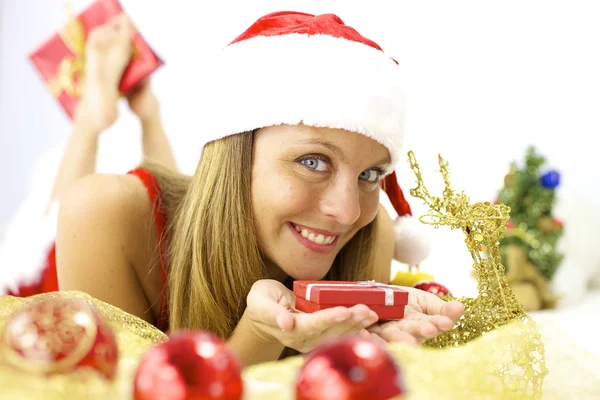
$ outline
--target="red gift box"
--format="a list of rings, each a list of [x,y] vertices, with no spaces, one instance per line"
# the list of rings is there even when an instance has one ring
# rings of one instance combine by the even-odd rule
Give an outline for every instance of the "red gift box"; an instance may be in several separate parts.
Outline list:
[[[49,88],[53,96],[57,99],[72,120],[75,108],[79,100],[81,79],[83,75],[85,64],[85,45],[88,34],[92,29],[107,22],[110,18],[120,14],[124,11],[117,0],[97,0],[76,17],[72,18],[56,33],[31,54],[29,58]],[[164,63],[154,52],[143,39],[137,30],[132,36],[132,59],[123,74],[119,87],[120,93],[125,93],[133,89]]]
[[[364,304],[378,314],[380,320],[391,320],[403,318],[405,307],[408,302],[408,292],[397,286],[386,285],[372,281],[359,282],[337,281],[294,281],[293,289],[296,299],[295,308],[300,311],[311,313],[320,310],[340,306],[350,307],[357,304]]]

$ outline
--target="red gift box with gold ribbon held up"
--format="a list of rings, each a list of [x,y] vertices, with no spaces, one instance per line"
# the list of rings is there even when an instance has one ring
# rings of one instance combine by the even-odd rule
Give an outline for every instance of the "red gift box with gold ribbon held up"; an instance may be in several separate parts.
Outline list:
[[[122,13],[123,9],[117,0],[96,0],[78,15],[69,19],[65,25],[57,32],[30,54],[29,58],[42,78],[46,83],[52,95],[57,99],[72,120],[75,110],[81,94],[81,85],[85,67],[85,45],[89,32],[94,28],[107,22],[111,18]],[[164,64],[144,40],[139,32],[135,31],[132,38],[132,59],[123,74],[119,87],[120,93],[125,93],[133,89],[158,68]]]
[[[300,311],[311,313],[320,310],[340,306],[350,307],[359,304],[364,304],[378,314],[380,320],[389,320],[402,319],[408,300],[409,293],[400,287],[378,283],[374,281],[362,281],[358,282],[344,281],[306,281],[296,280],[293,286],[293,291],[296,298],[295,308]]]

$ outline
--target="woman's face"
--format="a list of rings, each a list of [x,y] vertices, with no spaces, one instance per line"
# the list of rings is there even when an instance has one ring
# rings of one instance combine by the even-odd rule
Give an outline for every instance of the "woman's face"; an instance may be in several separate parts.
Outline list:
[[[339,129],[317,128],[301,125],[280,125],[262,129],[257,134],[255,139],[252,172],[252,203],[259,246],[263,252],[272,277],[276,279],[283,279],[285,275],[304,280],[320,280],[330,269],[337,254],[356,232],[374,220],[378,211],[380,182],[390,162],[389,153],[384,146],[363,135]]]

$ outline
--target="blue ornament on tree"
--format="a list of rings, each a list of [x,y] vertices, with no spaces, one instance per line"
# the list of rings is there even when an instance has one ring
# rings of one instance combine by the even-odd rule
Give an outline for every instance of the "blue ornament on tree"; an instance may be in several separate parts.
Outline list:
[[[554,170],[550,170],[543,175],[541,177],[541,185],[546,188],[551,189],[553,189],[560,185],[560,175],[558,171]]]

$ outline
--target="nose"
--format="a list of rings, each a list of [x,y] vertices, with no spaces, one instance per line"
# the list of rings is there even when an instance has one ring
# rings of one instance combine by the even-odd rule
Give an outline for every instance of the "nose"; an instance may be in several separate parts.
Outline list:
[[[338,176],[326,190],[321,199],[321,210],[326,216],[334,219],[341,224],[349,226],[354,224],[358,219],[361,213],[359,194],[358,180],[354,177],[344,177]]]

